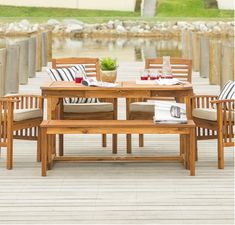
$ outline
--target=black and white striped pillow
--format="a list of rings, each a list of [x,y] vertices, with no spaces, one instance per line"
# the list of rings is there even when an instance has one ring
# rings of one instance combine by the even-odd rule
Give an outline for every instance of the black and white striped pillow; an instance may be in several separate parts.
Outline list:
[[[228,99],[235,99],[235,82],[230,80],[230,81],[227,82],[224,86],[218,98],[219,100]]]
[[[77,65],[76,69],[72,68],[64,68],[52,69],[48,68],[47,71],[50,77],[53,81],[74,81],[75,79],[76,74],[78,71],[82,71],[85,75],[85,67],[82,65]],[[81,103],[97,103],[100,101],[96,98],[64,98],[64,103],[76,104]]]
[[[235,82],[230,80],[230,81],[227,82],[224,86],[219,96],[218,95],[218,100],[230,99],[234,99],[235,101]]]

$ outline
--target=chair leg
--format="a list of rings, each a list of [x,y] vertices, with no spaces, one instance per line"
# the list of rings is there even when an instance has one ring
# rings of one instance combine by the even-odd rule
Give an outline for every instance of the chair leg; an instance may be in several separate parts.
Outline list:
[[[106,134],[102,134],[102,147],[107,147],[107,135]]]
[[[218,168],[220,169],[224,169],[224,151],[223,140],[222,133],[220,132],[218,132]]]
[[[38,128],[38,132],[37,145],[37,162],[41,162],[41,130],[42,129]]]
[[[12,136],[10,137],[8,137],[7,150],[7,169],[11,170],[13,167],[13,140]]]
[[[195,139],[195,161],[198,161],[198,143],[197,145],[198,142],[196,136]]]
[[[131,134],[127,134],[126,137],[127,149],[127,153],[130,154],[132,153],[132,139]]]
[[[59,156],[63,156],[64,154],[64,135],[63,134],[59,134]]]
[[[139,147],[144,147],[144,134],[139,134]]]

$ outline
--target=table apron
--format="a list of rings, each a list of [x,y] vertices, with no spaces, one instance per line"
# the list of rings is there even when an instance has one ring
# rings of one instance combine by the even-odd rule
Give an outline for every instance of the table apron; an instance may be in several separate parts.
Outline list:
[[[61,90],[55,91],[51,90],[49,91],[43,90],[42,95],[45,97],[55,97],[59,98],[70,97],[77,97],[90,98],[94,97],[103,98],[147,98],[160,96],[165,97],[172,97],[189,96],[193,95],[193,94],[192,90],[171,90],[173,91],[165,90],[118,90],[114,90],[96,91],[98,90],[90,91],[92,90],[86,91],[88,90],[80,91],[65,91]]]
[[[163,128],[161,127],[157,128],[119,128],[121,127],[115,128],[111,128],[113,127],[108,128],[104,128],[100,127],[99,129],[95,128],[86,128],[82,127],[84,128],[47,128],[47,134],[138,134],[142,133],[147,134],[189,134],[190,132],[190,128]]]

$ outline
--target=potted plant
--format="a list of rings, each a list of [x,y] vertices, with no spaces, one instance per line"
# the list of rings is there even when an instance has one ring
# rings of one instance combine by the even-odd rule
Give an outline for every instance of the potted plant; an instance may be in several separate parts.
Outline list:
[[[116,81],[117,73],[117,69],[118,65],[117,64],[117,60],[113,58],[109,57],[104,57],[106,58],[102,58],[100,62],[101,70],[101,80],[104,82],[109,82],[114,83]]]

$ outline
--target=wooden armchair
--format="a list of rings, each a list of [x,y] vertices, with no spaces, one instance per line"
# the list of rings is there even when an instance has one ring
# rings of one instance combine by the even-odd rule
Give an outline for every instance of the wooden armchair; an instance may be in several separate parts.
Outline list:
[[[96,120],[100,119],[111,120],[117,120],[117,99],[99,99],[100,103],[85,103],[67,104],[63,104],[63,100],[60,101],[60,110],[59,114],[61,119],[90,120]],[[81,64],[85,67],[85,71],[87,76],[96,77],[97,80],[100,80],[100,66],[98,58],[61,58],[59,59],[52,59],[52,68],[54,69],[70,67],[77,64]],[[59,155],[63,157],[63,135],[59,135]],[[117,152],[116,142],[117,144],[117,136],[115,133],[113,136],[113,153]],[[107,147],[107,139],[106,134],[102,134],[102,147]]]
[[[40,138],[39,131],[39,126],[43,119],[43,100],[41,96],[29,95],[16,95],[12,96],[0,98],[0,147],[7,147],[7,162],[6,169],[12,169],[13,165],[13,139],[32,140],[36,140],[38,144],[37,147],[37,160],[40,161],[41,156],[40,152],[40,148],[38,139]]]
[[[149,99],[127,99],[127,110],[126,114],[127,119],[132,120],[153,120],[154,112],[154,103],[152,102],[148,102],[148,100],[175,100],[178,102],[182,102],[185,100],[173,96],[171,97],[157,97]],[[192,82],[192,60],[176,58],[170,58],[171,67],[172,71],[173,77],[178,79],[182,81]],[[145,62],[145,69],[156,69],[161,71],[163,62],[163,58],[154,58],[150,59],[146,59]],[[143,147],[144,145],[144,135],[140,133],[139,138],[139,147]],[[131,136],[127,134],[127,143],[130,142]]]
[[[192,117],[197,127],[197,134],[196,141],[201,140],[213,139],[217,139],[218,143],[218,168],[223,170],[224,166],[224,147],[234,146],[234,121],[235,117],[234,110],[234,100],[232,99],[221,100],[217,100],[217,96],[211,95],[199,95],[192,97],[191,101],[192,107]]]

